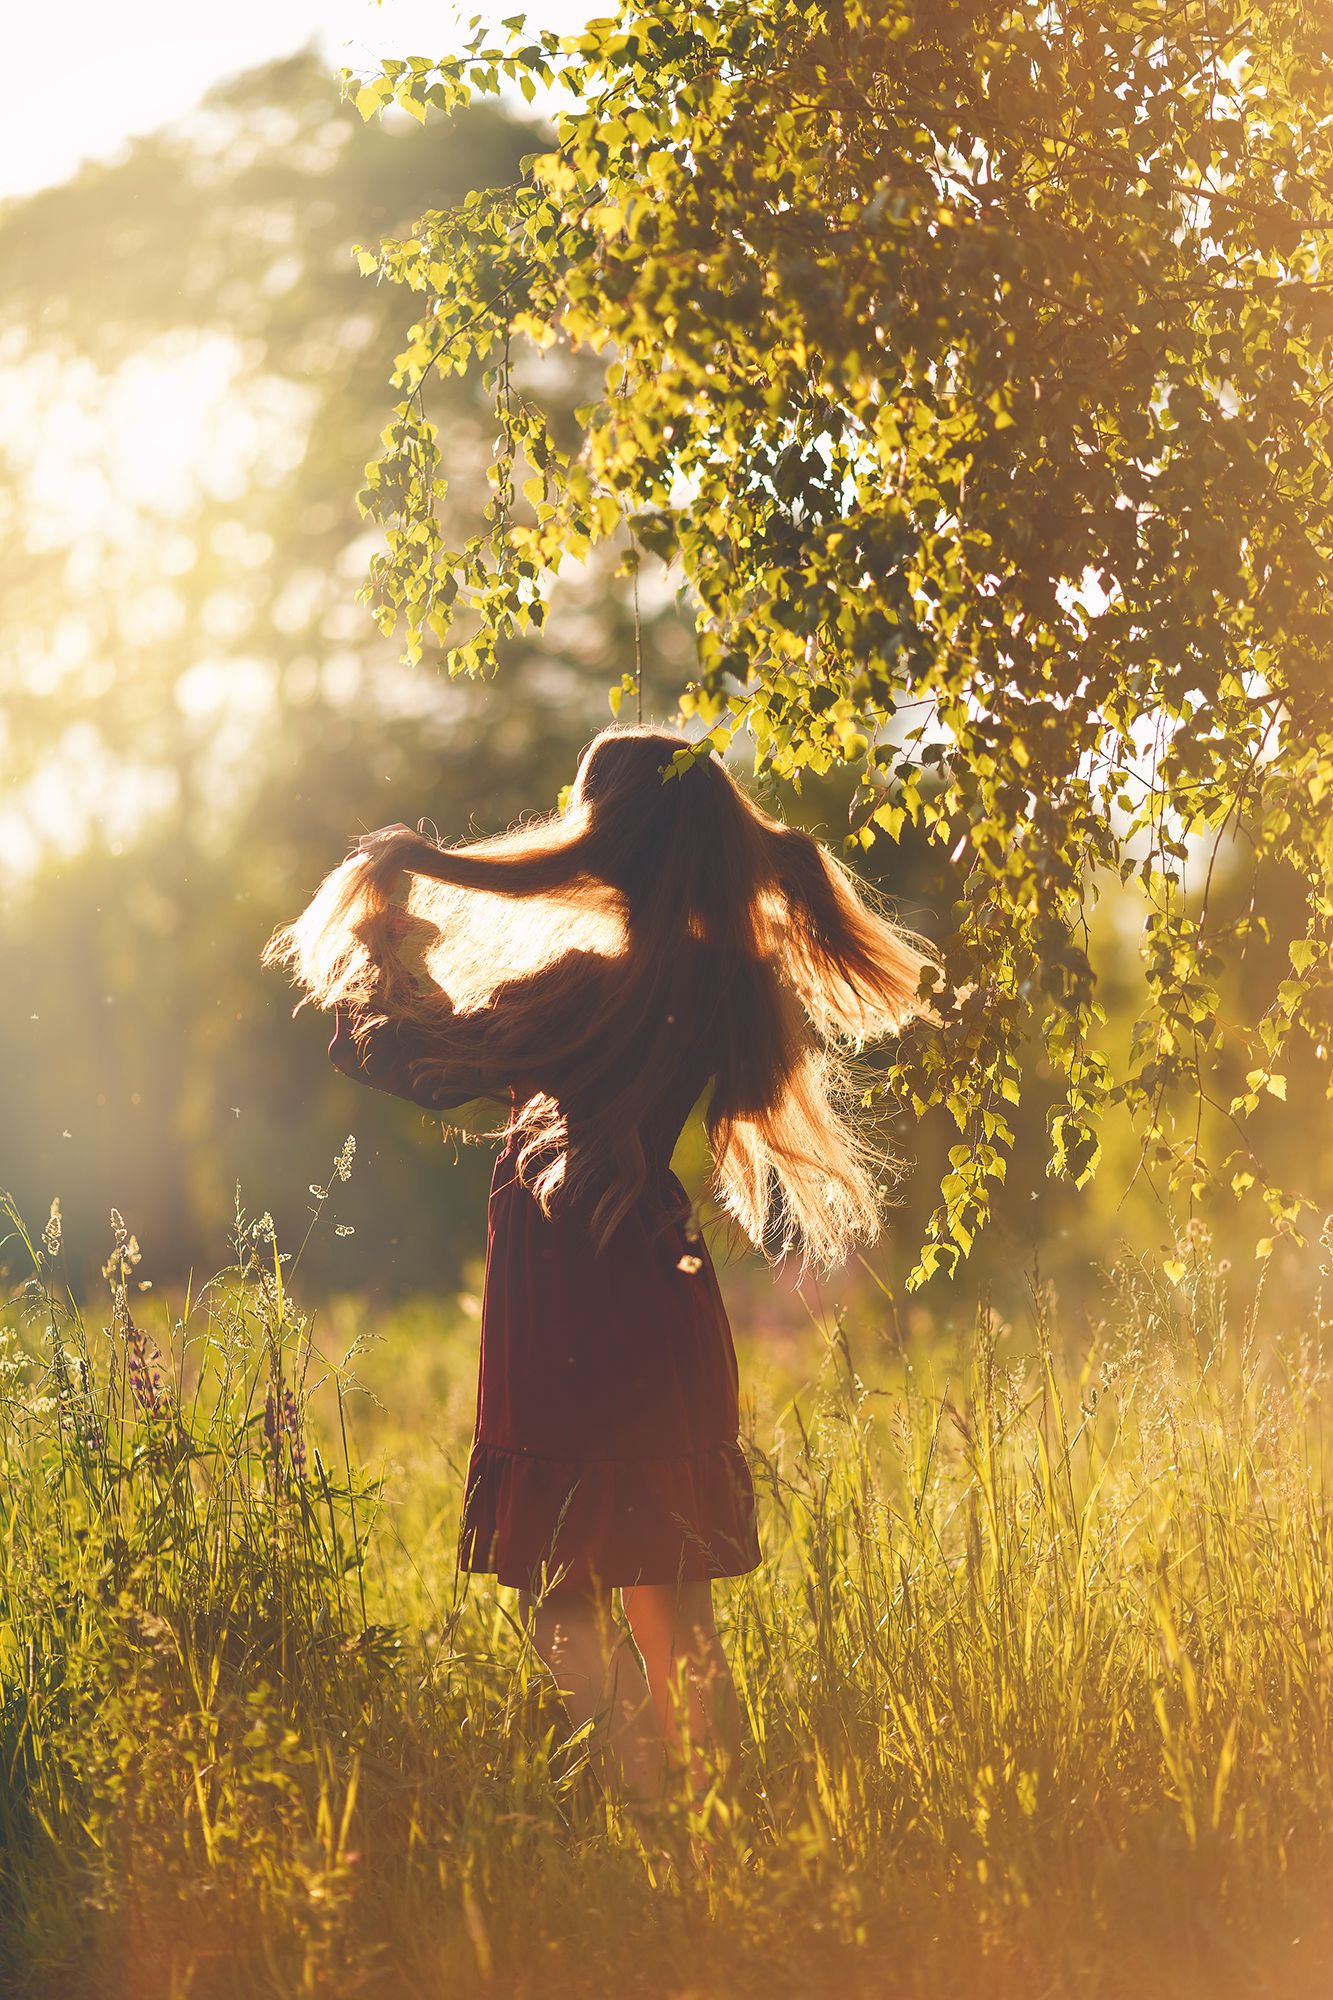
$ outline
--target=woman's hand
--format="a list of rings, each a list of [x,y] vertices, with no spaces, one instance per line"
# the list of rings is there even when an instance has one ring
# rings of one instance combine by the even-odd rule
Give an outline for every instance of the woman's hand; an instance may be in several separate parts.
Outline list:
[[[420,834],[400,823],[370,832],[360,837],[355,852],[367,860],[366,874],[384,893],[393,889],[402,873],[411,870],[413,857],[418,857],[431,845]]]

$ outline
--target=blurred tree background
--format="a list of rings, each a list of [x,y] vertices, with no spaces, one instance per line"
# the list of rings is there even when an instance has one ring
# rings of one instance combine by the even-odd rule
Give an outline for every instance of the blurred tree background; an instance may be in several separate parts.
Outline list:
[[[533,130],[485,110],[454,130],[368,129],[339,99],[336,79],[312,54],[269,66],[215,92],[185,128],[135,143],[128,158],[9,207],[0,222],[3,310],[3,707],[6,981],[0,1039],[5,1096],[2,1179],[34,1213],[58,1193],[85,1266],[96,1260],[112,1202],[132,1221],[158,1274],[215,1266],[236,1183],[291,1231],[330,1152],[355,1129],[367,1167],[355,1184],[358,1238],[324,1245],[323,1280],[357,1282],[388,1264],[402,1288],[450,1276],[478,1236],[486,1162],[454,1155],[410,1109],[348,1089],[323,1059],[324,1024],[291,1014],[282,980],[259,975],[258,950],[360,829],[428,813],[448,830],[489,829],[554,800],[629,645],[629,605],[599,577],[565,601],[562,623],[501,693],[404,670],[354,598],[369,548],[354,496],[376,444],[398,331],[389,295],[360,278],[350,245],[400,226],[423,202],[511,176]],[[462,507],[482,488],[489,440],[461,386],[445,415]],[[671,657],[669,609],[649,616],[653,658]]]
[[[363,123],[313,53],[261,69],[215,92],[187,124],[135,143],[126,157],[0,210],[0,508],[1,899],[6,975],[0,990],[0,1181],[38,1222],[58,1195],[75,1264],[95,1275],[114,1203],[137,1233],[158,1282],[217,1267],[238,1183],[249,1211],[270,1209],[289,1243],[347,1131],[360,1147],[345,1213],[356,1235],[315,1239],[307,1280],[381,1295],[456,1282],[483,1248],[488,1150],[456,1145],[405,1105],[348,1087],[324,1061],[325,1022],[291,1012],[287,988],[257,966],[260,947],[361,829],[426,814],[446,836],[490,830],[552,804],[636,649],[632,586],[603,555],[560,589],[542,635],[513,643],[496,682],[449,682],[428,665],[409,670],[355,598],[376,538],[355,501],[389,404],[385,386],[403,333],[401,300],[359,274],[351,246],[401,233],[422,210],[510,180],[543,133],[499,107],[476,107],[452,123]],[[1106,1133],[1107,1169],[1085,1195],[1044,1180],[1040,1098],[1023,1104],[1013,1174],[958,1300],[989,1284],[1012,1310],[1033,1261],[1073,1284],[1126,1236],[1145,1249],[1172,1240],[1180,1224],[1135,1177],[1132,1135]],[[474,379],[448,378],[433,398],[458,521],[483,507],[493,443],[489,400]],[[668,717],[694,665],[689,618],[645,571],[639,605],[647,716]],[[909,920],[930,931],[955,891],[943,861],[910,838],[866,857]],[[894,1285],[909,1264],[950,1134],[898,1124],[899,1146],[917,1171],[876,1269]],[[851,802],[849,777],[765,800],[838,840]],[[548,354],[526,382],[559,433],[581,396],[569,358]],[[1136,936],[1126,924],[1104,1000],[1127,1024],[1140,980]],[[1329,1191],[1328,1139],[1282,1142],[1316,1156],[1316,1181]],[[1098,915],[1115,941],[1115,897]]]

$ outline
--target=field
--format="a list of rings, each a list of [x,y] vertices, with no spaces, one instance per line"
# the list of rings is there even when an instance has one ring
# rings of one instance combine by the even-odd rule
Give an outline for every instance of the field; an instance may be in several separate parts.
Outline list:
[[[239,1219],[230,1269],[187,1302],[150,1291],[127,1232],[108,1260],[108,1298],[78,1314],[62,1288],[58,1221],[30,1233],[32,1277],[15,1238],[3,1363],[3,1980],[29,1996],[506,1995],[1325,1995],[1333,1821],[1333,1520],[1324,1461],[1329,1417],[1318,1300],[1304,1326],[1271,1326],[1200,1233],[1180,1280],[1135,1263],[1115,1273],[1094,1338],[1073,1348],[1039,1284],[1026,1323],[1003,1328],[983,1308],[958,1340],[902,1325],[887,1296],[847,1317],[815,1298],[803,1337],[750,1336],[742,1295],[735,1315],[767,1560],[759,1573],[718,1590],[747,1724],[746,1809],[704,1803],[668,1857],[646,1851],[606,1802],[516,1621],[513,1594],[454,1574],[454,1535],[475,1383],[476,1299],[421,1300],[370,1326],[355,1299],[304,1312],[298,1259],[280,1262],[267,1219]]]

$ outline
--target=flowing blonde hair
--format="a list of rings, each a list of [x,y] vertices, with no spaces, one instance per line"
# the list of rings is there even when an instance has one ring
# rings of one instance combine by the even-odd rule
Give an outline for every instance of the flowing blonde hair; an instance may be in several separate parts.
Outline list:
[[[641,1124],[691,1036],[711,1085],[705,1112],[720,1201],[755,1245],[799,1246],[803,1258],[830,1266],[879,1232],[886,1158],[865,1131],[856,1055],[928,1009],[918,990],[928,948],[889,919],[819,841],[759,810],[715,753],[686,760],[687,738],[659,728],[611,727],[586,749],[567,808],[489,839],[450,849],[401,827],[374,836],[324,879],[304,913],[268,941],[265,963],[282,963],[316,1006],[352,1008],[362,1033],[393,1020],[423,1031],[431,1052],[415,1071],[474,1095],[518,1093],[532,1189],[548,1214],[563,1200],[590,1195],[594,1237],[604,1244],[647,1183]],[[562,1103],[578,1104],[578,1146],[568,1147]]]

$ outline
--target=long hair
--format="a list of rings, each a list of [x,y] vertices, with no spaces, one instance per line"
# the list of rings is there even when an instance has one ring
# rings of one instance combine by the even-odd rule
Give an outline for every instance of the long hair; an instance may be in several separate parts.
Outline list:
[[[640,1130],[688,1035],[698,1040],[701,1078],[712,1079],[705,1112],[720,1201],[755,1245],[799,1246],[804,1259],[831,1266],[879,1231],[884,1160],[858,1114],[857,1053],[928,1009],[918,990],[929,949],[885,916],[821,842],[759,810],[715,753],[687,756],[688,738],[664,729],[616,726],[602,731],[586,749],[566,808],[493,838],[449,848],[399,827],[373,837],[326,878],[303,914],[268,941],[264,963],[282,963],[315,1005],[351,1007],[363,1031],[390,1019],[427,1031],[431,1056],[417,1071],[466,1075],[501,1092],[538,1082],[516,1115],[525,1137],[519,1165],[545,1211],[587,1194],[595,1239],[603,1244],[644,1189],[648,1171]],[[579,1107],[577,1145],[570,1147],[561,1101]]]

